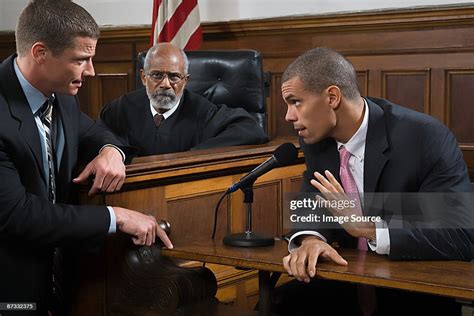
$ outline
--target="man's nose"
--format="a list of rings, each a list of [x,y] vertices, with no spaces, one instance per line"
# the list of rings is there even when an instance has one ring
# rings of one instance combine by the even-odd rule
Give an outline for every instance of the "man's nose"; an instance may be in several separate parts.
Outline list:
[[[166,77],[161,81],[159,86],[161,87],[159,88],[169,89],[171,88],[171,84],[169,80],[168,76],[164,76]]]
[[[92,60],[88,60],[86,63],[86,67],[84,71],[84,76],[95,76],[95,72]]]
[[[288,122],[293,122],[297,120],[296,113],[295,115],[295,111],[292,106],[288,106],[287,109],[286,115],[285,116],[285,120]]]

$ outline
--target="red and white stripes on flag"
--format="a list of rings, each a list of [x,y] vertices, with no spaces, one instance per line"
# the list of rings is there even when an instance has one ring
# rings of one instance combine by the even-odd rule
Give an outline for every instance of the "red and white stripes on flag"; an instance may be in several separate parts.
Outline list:
[[[199,48],[202,41],[202,33],[200,23],[199,9],[197,0],[154,0],[153,5],[152,28],[151,45],[161,42],[169,42],[185,50],[195,50]]]

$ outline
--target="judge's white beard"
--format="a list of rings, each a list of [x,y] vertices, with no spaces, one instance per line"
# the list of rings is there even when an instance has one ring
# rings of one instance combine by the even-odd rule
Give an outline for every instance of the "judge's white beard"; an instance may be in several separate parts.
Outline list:
[[[160,113],[165,112],[170,109],[175,105],[176,99],[176,95],[173,90],[156,89],[155,91],[149,91],[148,88],[146,90],[148,97],[150,100],[151,104],[156,111]]]

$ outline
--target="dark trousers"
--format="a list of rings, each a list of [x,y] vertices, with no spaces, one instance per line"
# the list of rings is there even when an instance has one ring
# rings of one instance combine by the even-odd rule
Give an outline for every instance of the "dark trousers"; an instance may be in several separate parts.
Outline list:
[[[357,285],[345,282],[331,281],[319,279],[313,279],[309,284],[295,280],[276,288],[272,298],[272,314],[278,315],[362,315],[358,300],[357,289]],[[376,288],[376,310],[373,316],[426,315],[461,315],[461,305],[456,303],[454,299],[450,298],[405,291],[382,288]]]

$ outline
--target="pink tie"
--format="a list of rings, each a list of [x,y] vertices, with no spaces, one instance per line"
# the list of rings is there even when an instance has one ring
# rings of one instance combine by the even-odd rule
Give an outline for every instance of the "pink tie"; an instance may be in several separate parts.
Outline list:
[[[339,149],[340,161],[340,178],[345,192],[348,193],[350,198],[356,198],[356,206],[359,211],[358,215],[362,215],[362,209],[360,203],[357,186],[353,176],[349,169],[349,160],[352,154],[343,146]],[[361,310],[364,316],[372,315],[376,308],[376,300],[375,289],[371,286],[360,284],[357,286],[358,294],[358,299]],[[360,237],[358,239],[358,245],[357,249],[365,251],[368,250],[366,238]]]
[[[356,206],[359,211],[358,215],[362,215],[362,211],[359,198],[357,186],[352,174],[349,169],[349,160],[352,155],[343,145],[339,150],[340,160],[340,169],[339,173],[342,184],[344,191],[348,194],[351,199],[354,198],[356,199]],[[366,238],[360,237],[358,239],[358,250],[368,251]]]

